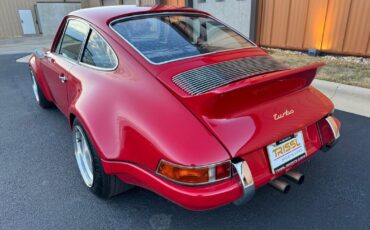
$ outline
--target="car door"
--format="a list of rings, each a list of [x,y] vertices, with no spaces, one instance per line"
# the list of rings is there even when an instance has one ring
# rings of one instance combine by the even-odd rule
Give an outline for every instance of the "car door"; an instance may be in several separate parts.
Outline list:
[[[67,115],[69,102],[68,99],[68,80],[70,77],[70,70],[73,66],[78,64],[78,63],[83,45],[89,30],[89,26],[85,23],[79,20],[69,19],[66,24],[63,35],[60,38],[57,46],[54,51],[47,52],[46,58],[42,61],[45,79],[48,85],[54,100],[54,102],[61,111]]]

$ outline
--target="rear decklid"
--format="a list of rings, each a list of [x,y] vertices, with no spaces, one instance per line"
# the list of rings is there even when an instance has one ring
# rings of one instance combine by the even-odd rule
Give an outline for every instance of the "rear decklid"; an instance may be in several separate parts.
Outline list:
[[[298,131],[322,118],[334,108],[330,100],[310,85],[314,78],[318,68],[324,65],[324,63],[318,63],[294,69],[289,69],[265,54],[258,53],[258,55],[237,58],[218,62],[213,60],[204,65],[184,71],[184,66],[178,66],[163,72],[158,77],[183,103],[206,127],[210,129],[230,153],[231,157],[236,157],[263,147]]]

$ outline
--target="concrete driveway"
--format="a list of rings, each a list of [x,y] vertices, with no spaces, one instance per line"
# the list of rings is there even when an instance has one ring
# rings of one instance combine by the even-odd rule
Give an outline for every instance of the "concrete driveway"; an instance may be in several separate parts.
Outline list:
[[[100,199],[90,193],[84,186],[75,163],[72,147],[71,136],[67,121],[57,109],[43,110],[34,101],[27,65],[14,61],[26,54],[16,55],[0,55],[0,195],[0,229],[166,229],[170,228],[181,229],[370,229],[370,181],[369,177],[370,157],[369,151],[370,135],[370,118],[339,111],[335,113],[343,122],[342,139],[332,151],[318,154],[299,167],[306,177],[305,183],[300,186],[292,184],[291,191],[285,195],[267,187],[258,190],[253,200],[245,206],[229,205],[212,211],[200,212],[187,211],[149,191],[140,188],[136,188],[120,196],[107,200]]]
[[[22,53],[22,52],[26,53],[30,53],[34,51],[35,49],[40,48],[50,48],[52,43],[53,36],[41,36],[37,35],[39,36],[29,36],[10,39],[1,39],[0,42],[0,54],[11,54]]]

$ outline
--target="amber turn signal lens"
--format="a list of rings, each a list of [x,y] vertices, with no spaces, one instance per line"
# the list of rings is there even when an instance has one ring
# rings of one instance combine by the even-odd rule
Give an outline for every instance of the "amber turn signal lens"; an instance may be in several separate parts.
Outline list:
[[[194,184],[205,183],[209,181],[208,168],[205,167],[201,168],[188,168],[182,167],[169,163],[170,162],[161,161],[159,166],[158,169],[158,173],[170,179],[178,182]]]
[[[182,184],[195,185],[204,184],[227,178],[229,178],[231,174],[231,165],[230,161],[219,164],[206,166],[194,167],[190,167],[178,165],[162,160],[159,164],[157,171],[158,174],[163,176],[168,179]]]

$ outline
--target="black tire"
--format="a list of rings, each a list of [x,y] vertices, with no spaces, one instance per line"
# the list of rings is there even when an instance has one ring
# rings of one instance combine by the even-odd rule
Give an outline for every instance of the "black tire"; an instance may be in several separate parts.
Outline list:
[[[33,91],[35,98],[37,102],[41,108],[46,109],[52,107],[53,107],[53,103],[47,100],[32,70],[30,70],[31,79],[33,84],[32,87],[33,87]]]
[[[87,144],[91,154],[92,163],[93,167],[93,182],[91,186],[87,186],[90,191],[99,197],[104,198],[108,198],[119,194],[128,190],[132,188],[133,186],[125,183],[120,180],[114,175],[107,175],[104,171],[100,158],[93,144],[92,143],[90,138],[82,125],[78,119],[74,119],[73,124],[73,138],[75,138],[75,131],[78,126],[82,131],[87,141]]]

